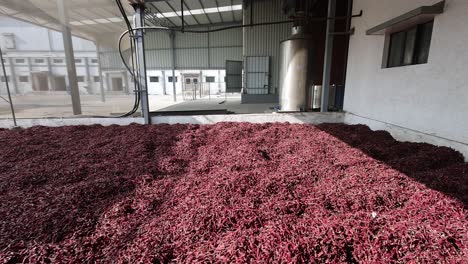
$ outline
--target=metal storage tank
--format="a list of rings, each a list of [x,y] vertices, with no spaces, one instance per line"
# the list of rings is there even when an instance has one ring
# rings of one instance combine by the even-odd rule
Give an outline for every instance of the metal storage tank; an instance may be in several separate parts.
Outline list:
[[[280,103],[281,111],[305,111],[307,108],[307,95],[310,84],[313,57],[312,38],[311,36],[305,33],[304,27],[298,26],[293,28],[291,37],[281,42],[280,78]]]

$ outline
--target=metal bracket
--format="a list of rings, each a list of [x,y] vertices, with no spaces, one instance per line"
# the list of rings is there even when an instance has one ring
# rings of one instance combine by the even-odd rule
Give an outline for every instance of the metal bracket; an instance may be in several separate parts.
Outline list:
[[[354,17],[361,17],[363,14],[363,10],[360,10],[359,14],[354,15],[350,16],[353,18]]]
[[[354,35],[355,31],[355,28],[354,27],[349,30],[350,31],[344,32],[335,32],[329,34],[333,35]]]

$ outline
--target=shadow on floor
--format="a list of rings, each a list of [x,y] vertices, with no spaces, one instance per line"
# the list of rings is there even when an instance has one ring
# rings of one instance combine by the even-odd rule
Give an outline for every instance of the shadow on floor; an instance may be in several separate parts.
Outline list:
[[[351,146],[359,149],[371,157],[382,162],[403,173],[432,189],[441,192],[457,199],[463,203],[465,208],[468,208],[468,163],[465,163],[463,155],[452,149],[445,147],[439,147],[424,143],[398,142],[387,131],[372,131],[369,127],[362,125],[326,124],[322,124],[317,126],[321,130],[337,138]]]

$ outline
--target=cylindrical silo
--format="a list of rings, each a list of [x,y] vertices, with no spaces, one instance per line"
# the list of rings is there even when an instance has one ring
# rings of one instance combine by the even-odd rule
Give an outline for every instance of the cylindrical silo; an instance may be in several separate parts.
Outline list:
[[[300,26],[293,28],[292,35],[290,38],[281,42],[280,78],[280,95],[279,93],[281,111],[305,111],[307,107],[308,90],[310,85],[312,66],[313,55],[312,50],[312,37],[304,32],[304,28]]]

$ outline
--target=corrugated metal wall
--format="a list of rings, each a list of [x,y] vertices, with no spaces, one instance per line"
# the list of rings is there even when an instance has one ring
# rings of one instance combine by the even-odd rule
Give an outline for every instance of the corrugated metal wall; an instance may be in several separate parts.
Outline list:
[[[176,69],[220,69],[225,68],[225,60],[242,60],[242,29],[232,29],[230,30],[204,34],[188,33],[175,33],[175,39]],[[168,32],[147,32],[145,42],[147,65],[147,69],[170,69],[172,65],[171,48],[170,36]],[[200,31],[205,29],[196,29]]]
[[[225,69],[226,60],[242,60],[242,28],[218,32],[201,34],[195,33],[175,33],[175,39],[176,69]],[[171,69],[172,65],[171,42],[169,33],[165,32],[147,31],[145,37],[146,62],[148,70],[167,69]],[[123,69],[119,54],[115,49],[103,49],[101,52],[101,61],[103,70]],[[200,28],[196,30],[204,30],[209,28]]]
[[[286,39],[290,36],[292,24],[281,24],[277,25],[272,25],[249,28],[244,28],[244,47],[243,56],[270,56],[270,93],[277,93],[279,86],[279,72],[280,50],[280,41]],[[253,23],[270,22],[286,20],[289,19],[281,13],[281,0],[258,0],[253,2]],[[244,24],[250,24],[250,6],[244,12]]]

